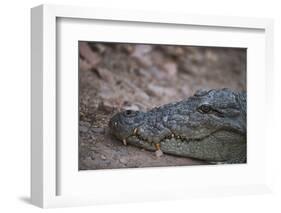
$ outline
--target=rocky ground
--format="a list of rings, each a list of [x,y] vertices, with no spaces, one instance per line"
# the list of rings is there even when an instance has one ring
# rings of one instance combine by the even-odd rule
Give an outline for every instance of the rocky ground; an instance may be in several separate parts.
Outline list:
[[[204,162],[192,159],[165,155],[157,158],[154,153],[131,146],[125,146],[108,134],[108,121],[116,112],[126,109],[141,110],[145,111],[157,106],[184,99],[192,95],[197,89],[206,88],[230,88],[237,91],[246,90],[246,50],[235,48],[220,48],[156,45],[144,45],[79,42],[79,111],[80,115],[79,132],[79,169],[83,170],[144,167],[159,166],[189,165],[204,164]]]

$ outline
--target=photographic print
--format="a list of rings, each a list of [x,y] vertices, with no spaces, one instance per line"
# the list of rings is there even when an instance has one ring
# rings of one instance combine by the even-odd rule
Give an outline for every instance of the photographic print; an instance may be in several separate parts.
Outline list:
[[[247,48],[214,47],[153,44],[139,44],[79,41],[79,162],[79,170],[113,169],[174,166],[234,164],[246,163],[247,157],[246,64],[247,58]]]

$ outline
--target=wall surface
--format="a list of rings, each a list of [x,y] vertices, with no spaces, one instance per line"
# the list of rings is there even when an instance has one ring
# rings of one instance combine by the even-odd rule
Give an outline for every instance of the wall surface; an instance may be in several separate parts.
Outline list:
[[[1,45],[1,72],[0,84],[1,102],[0,107],[1,139],[0,160],[1,164],[0,187],[1,212],[10,212],[19,210],[23,212],[36,212],[41,210],[29,204],[30,154],[30,35],[30,8],[44,3],[69,4],[73,5],[78,4],[73,0],[42,1],[34,0],[10,0],[1,3]],[[280,212],[281,188],[280,156],[279,151],[281,147],[278,134],[280,115],[281,103],[280,82],[281,76],[280,72],[281,66],[280,58],[281,52],[281,15],[278,1],[268,0],[257,1],[235,0],[226,1],[220,0],[204,1],[200,0],[194,1],[180,0],[166,1],[153,1],[149,0],[135,1],[109,1],[81,0],[78,5],[85,6],[92,6],[159,11],[171,12],[182,12],[194,14],[208,14],[275,18],[275,41],[274,46],[275,60],[274,95],[275,99],[273,111],[275,128],[273,137],[271,155],[273,159],[274,177],[274,193],[268,195],[195,199],[179,201],[114,205],[48,210],[54,212],[61,212],[65,211],[72,212],[80,211],[87,212],[143,212],[147,211],[156,212],[214,212]]]

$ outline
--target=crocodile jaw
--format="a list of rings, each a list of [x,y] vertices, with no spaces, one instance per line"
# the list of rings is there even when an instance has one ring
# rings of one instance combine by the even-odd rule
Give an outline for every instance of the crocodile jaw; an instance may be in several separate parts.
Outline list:
[[[175,137],[169,138],[164,139],[159,142],[162,152],[183,157],[189,157],[212,162],[222,162],[231,160],[235,160],[237,164],[238,163],[244,163],[245,159],[244,158],[246,150],[246,139],[236,133],[230,133],[235,135],[237,139],[237,137],[240,139],[233,141],[227,141],[223,139],[219,139],[217,136],[225,133],[223,131],[219,131],[200,139],[185,139]],[[152,151],[156,151],[155,144],[147,141],[135,135],[131,135],[126,139],[127,143],[139,147]]]

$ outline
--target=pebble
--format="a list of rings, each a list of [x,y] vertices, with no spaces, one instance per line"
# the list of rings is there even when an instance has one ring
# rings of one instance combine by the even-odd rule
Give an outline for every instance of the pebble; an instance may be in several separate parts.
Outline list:
[[[101,155],[101,159],[104,160],[106,160],[106,156],[105,155]]]
[[[80,121],[80,125],[83,126],[90,127],[91,125],[89,122],[85,121]]]
[[[108,147],[112,147],[112,145],[113,144],[109,143],[105,145]]]
[[[177,65],[174,63],[168,62],[164,64],[163,67],[166,72],[167,75],[166,76],[168,79],[176,77],[177,75],[178,70],[177,69]]]
[[[80,121],[79,125],[80,124],[79,130],[82,132],[86,132],[90,129],[88,128],[92,125],[88,122],[84,121]]]
[[[95,160],[95,153],[94,152],[90,152],[90,154],[89,155],[92,160]]]
[[[80,126],[79,129],[81,132],[87,132],[88,131],[88,127],[84,126]]]
[[[161,87],[163,86],[152,84],[152,83],[148,85],[147,89],[150,95],[151,94],[153,96],[159,97],[160,96],[170,96],[172,97],[177,95],[177,93],[175,89],[173,88]]]
[[[105,129],[103,128],[91,128],[91,129],[94,133],[98,133],[101,134],[105,133]]]
[[[105,68],[102,68],[100,67],[93,70],[98,74],[99,77],[107,82],[108,82],[112,84],[114,81],[114,77],[111,73],[111,71]]]
[[[119,161],[123,164],[127,164],[128,163],[128,159],[124,158],[120,158]]]
[[[98,109],[99,109],[105,112],[110,113],[115,109],[114,106],[108,101],[105,100],[101,101],[98,107]]]

